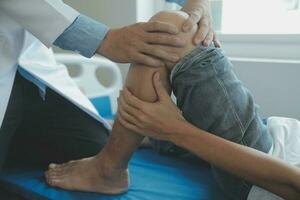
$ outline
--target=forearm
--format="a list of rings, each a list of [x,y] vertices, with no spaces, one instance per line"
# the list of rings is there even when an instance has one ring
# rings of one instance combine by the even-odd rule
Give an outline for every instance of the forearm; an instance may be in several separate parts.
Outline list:
[[[297,191],[297,187],[294,182],[295,177],[299,177],[299,169],[289,165],[279,160],[273,158],[263,153],[253,149],[230,142],[201,130],[187,123],[182,123],[181,127],[176,129],[178,133],[173,136],[171,140],[176,144],[186,149],[212,164],[246,180],[251,182],[256,185],[262,187],[288,199],[294,199],[291,197],[295,197],[299,198],[300,193]]]

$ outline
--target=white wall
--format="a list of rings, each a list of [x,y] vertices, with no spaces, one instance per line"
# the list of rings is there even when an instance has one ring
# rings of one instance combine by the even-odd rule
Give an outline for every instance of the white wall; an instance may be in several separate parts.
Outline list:
[[[82,13],[92,17],[97,20],[102,22],[113,28],[123,26],[129,24],[134,23],[136,19],[136,0],[90,0],[86,1],[80,0],[64,0],[64,2],[71,6],[75,8]]]
[[[278,64],[274,63],[250,62],[233,62],[236,72],[238,76],[250,90],[253,94],[257,103],[260,105],[260,112],[264,117],[273,116],[279,116],[290,117],[300,119],[300,81],[299,77],[300,73],[300,64]]]
[[[264,117],[273,116],[282,116],[300,119],[300,105],[299,107],[300,98],[300,37],[296,35],[278,36],[269,36],[265,35],[257,36],[246,36],[232,35],[230,36],[221,36],[220,39],[222,40],[223,48],[227,53],[228,56],[233,58],[234,68],[238,76],[251,91],[254,96],[256,101],[260,106],[260,111]]]

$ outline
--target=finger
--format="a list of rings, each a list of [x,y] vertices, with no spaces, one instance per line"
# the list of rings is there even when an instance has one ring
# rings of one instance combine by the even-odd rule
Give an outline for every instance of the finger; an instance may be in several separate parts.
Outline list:
[[[202,16],[202,14],[200,13],[198,14],[194,12],[189,12],[191,13],[188,13],[189,15],[188,19],[185,21],[182,27],[182,30],[185,32],[187,32],[191,30],[192,29],[194,25],[198,23]]]
[[[168,23],[155,21],[153,22],[148,22],[143,24],[143,27],[145,31],[150,32],[163,32],[171,34],[178,34],[179,32],[178,28],[174,25]]]
[[[135,55],[135,61],[138,63],[146,65],[152,67],[161,67],[165,66],[164,62],[160,60],[157,58],[151,57],[153,56],[146,55],[142,53],[139,53]]]
[[[221,43],[218,39],[216,33],[214,33],[213,36],[213,40],[215,47],[220,48],[221,48]]]
[[[133,116],[126,112],[122,106],[119,106],[118,111],[118,115],[119,115],[124,119],[132,124],[142,127],[139,121]]]
[[[158,32],[154,33],[148,33],[147,36],[147,42],[148,42],[152,44],[158,44],[171,46],[176,47],[184,47],[186,45],[186,41],[183,39],[177,36],[161,33],[157,33]]]
[[[132,131],[136,133],[143,133],[144,131],[135,125],[134,125],[127,121],[123,118],[121,117],[123,116],[118,115],[118,118],[117,118],[121,124],[122,125],[127,129]]]
[[[143,107],[147,106],[148,103],[143,101],[139,99],[131,93],[128,89],[129,88],[125,88],[122,94],[122,97],[125,103],[126,103],[130,106],[131,106],[136,109],[138,110],[142,110],[143,108]]]
[[[141,49],[141,53],[142,52],[145,54],[151,55],[160,59],[172,62],[176,62],[180,59],[179,56],[173,53],[169,53],[164,50],[158,45],[147,45],[142,48],[144,49]]]
[[[121,95],[119,99],[119,107],[123,107],[121,108],[125,110],[124,111],[132,116],[133,116],[138,119],[139,117],[142,113],[142,112],[134,107],[129,105],[130,104],[127,104],[123,96]]]
[[[169,99],[170,97],[168,93],[162,83],[162,81],[161,81],[159,72],[156,72],[153,77],[154,87],[158,96],[159,100],[165,99]]]
[[[207,18],[203,18],[200,20],[199,27],[199,28],[196,34],[195,35],[194,39],[194,43],[197,45],[203,41],[209,32],[210,30],[211,29],[209,20]]]
[[[213,39],[213,31],[209,31],[204,41],[203,42],[203,46],[208,47],[211,43]]]

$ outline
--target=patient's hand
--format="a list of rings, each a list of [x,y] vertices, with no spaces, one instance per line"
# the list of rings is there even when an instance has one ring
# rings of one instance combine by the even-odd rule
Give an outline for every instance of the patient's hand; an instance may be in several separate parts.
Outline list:
[[[208,46],[213,40],[215,47],[220,47],[221,45],[217,38],[216,39],[216,34],[214,33],[212,25],[212,21],[210,5],[208,1],[209,0],[188,0],[186,4],[183,6],[181,10],[185,12],[189,15],[188,19],[185,22],[182,27],[183,32],[187,32],[191,30],[195,24],[198,24],[198,30],[193,39],[194,44],[196,44],[196,45],[201,43],[201,41],[204,46]]]
[[[157,139],[162,140],[171,140],[174,135],[179,127],[186,122],[182,115],[180,111],[172,101],[168,93],[164,87],[162,82],[159,77],[159,73],[155,73],[153,80],[154,85],[158,98],[157,102],[151,103],[143,101],[132,95],[132,94],[127,88],[122,92],[120,96],[119,101],[118,120],[124,127],[137,133]]]

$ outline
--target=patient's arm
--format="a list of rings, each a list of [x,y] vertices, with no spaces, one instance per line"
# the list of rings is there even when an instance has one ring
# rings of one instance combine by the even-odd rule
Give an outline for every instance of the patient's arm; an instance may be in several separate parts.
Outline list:
[[[208,133],[197,128],[185,122],[185,125],[181,126],[179,137],[173,137],[172,141],[176,144],[190,151],[214,165],[215,165],[231,173],[268,190],[288,200],[296,200],[300,199],[300,170],[296,167],[283,162],[257,150],[231,142]]]
[[[71,162],[67,164],[58,165],[52,164],[46,174],[47,181],[50,185],[66,189],[94,192],[113,194],[120,193],[128,189],[128,174],[127,170],[129,161],[133,153],[140,144],[143,138],[139,133],[136,133],[123,127],[117,118],[114,124],[111,135],[108,142],[99,154],[90,158]],[[152,80],[154,73],[159,72],[162,81],[165,88],[170,92],[169,79],[169,70],[171,70],[175,63],[167,63],[168,68],[162,67],[156,68],[138,65],[132,65],[129,70],[125,86],[135,95],[141,99],[148,102],[153,102],[157,100],[157,96],[152,83]],[[154,16],[151,20],[166,22],[176,25],[180,28],[189,15],[182,12],[161,12]],[[196,26],[191,32],[178,34],[180,37],[187,42],[187,47],[177,50],[180,55],[184,55],[194,48],[192,41],[193,36],[197,29]]]

